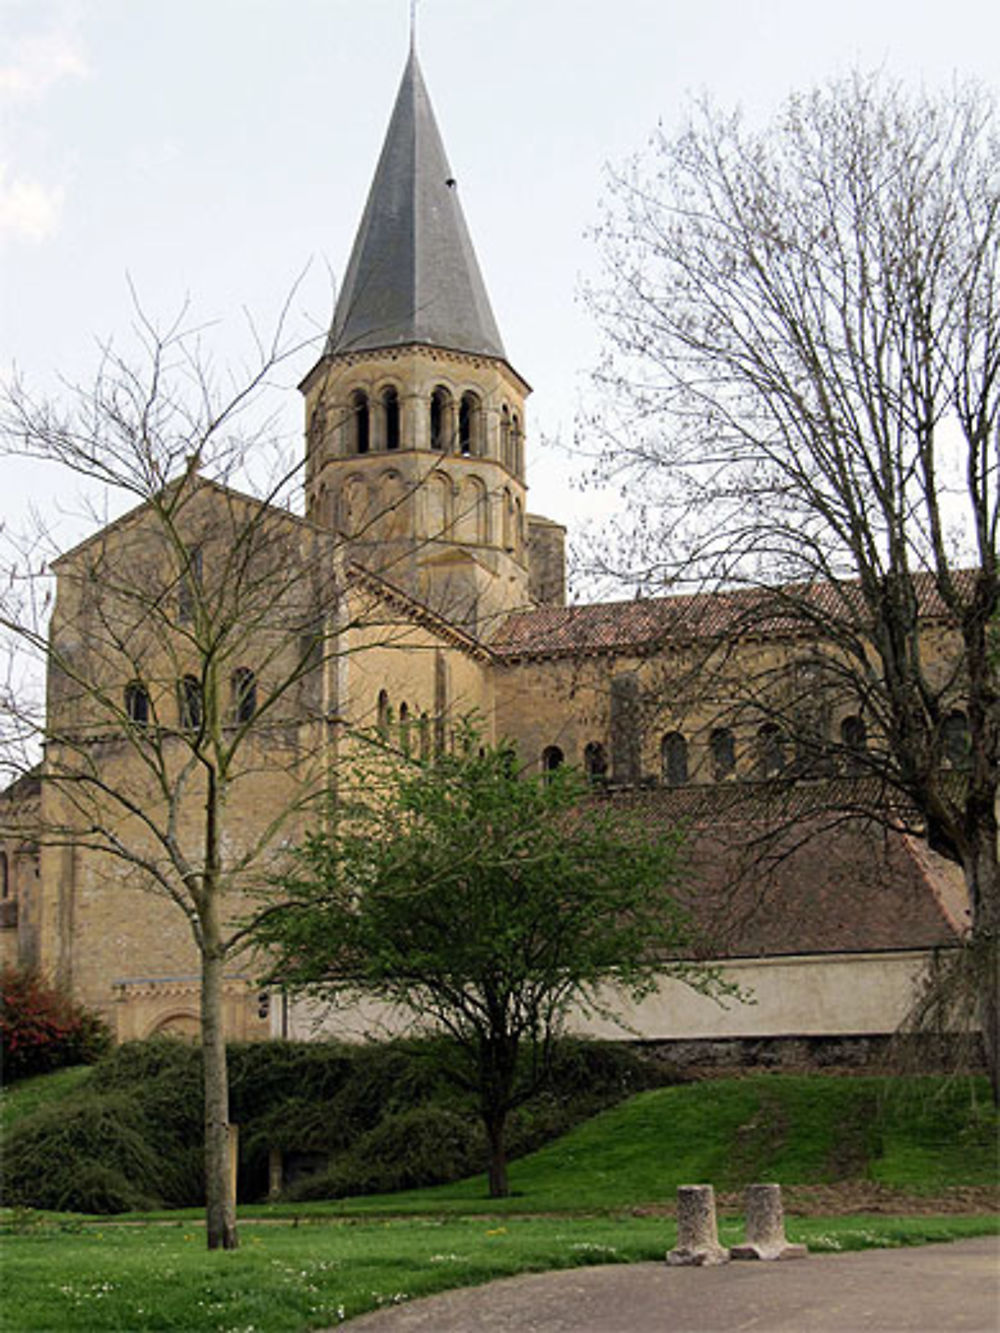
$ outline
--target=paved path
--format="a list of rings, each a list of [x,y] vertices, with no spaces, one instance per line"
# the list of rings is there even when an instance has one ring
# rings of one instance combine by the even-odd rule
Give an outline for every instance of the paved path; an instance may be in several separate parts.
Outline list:
[[[362,1317],[348,1325],[353,1333],[564,1333],[862,1333],[867,1330],[903,1330],[907,1333],[996,1333],[1000,1328],[1000,1239],[989,1237],[914,1248],[812,1256],[804,1261],[777,1263],[740,1262],[710,1269],[672,1269],[663,1264],[613,1265],[504,1279],[482,1287],[454,1291]]]

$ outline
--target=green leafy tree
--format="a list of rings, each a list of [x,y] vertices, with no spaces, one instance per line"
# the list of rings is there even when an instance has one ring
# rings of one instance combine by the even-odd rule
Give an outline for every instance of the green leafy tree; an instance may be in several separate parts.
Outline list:
[[[492,1198],[508,1194],[504,1130],[509,1112],[543,1082],[554,1041],[572,1008],[607,1013],[615,992],[640,999],[666,972],[707,990],[716,984],[712,973],[675,960],[691,943],[690,923],[672,895],[678,876],[679,834],[649,832],[633,817],[590,793],[578,775],[564,768],[543,777],[519,777],[510,749],[482,747],[470,733],[456,752],[428,764],[392,766],[355,801],[340,799],[325,828],[315,831],[301,848],[298,873],[283,885],[288,899],[260,921],[257,940],[275,952],[270,981],[323,996],[373,995],[452,1035],[457,1055],[454,1076],[476,1093],[489,1145],[489,1187]]]

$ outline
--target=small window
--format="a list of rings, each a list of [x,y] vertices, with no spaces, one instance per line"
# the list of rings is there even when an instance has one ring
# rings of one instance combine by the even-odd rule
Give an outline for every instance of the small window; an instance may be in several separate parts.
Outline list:
[[[661,772],[664,783],[670,786],[684,786],[688,780],[688,748],[686,738],[679,732],[672,732],[665,735],[661,742]]]
[[[400,446],[400,410],[398,393],[395,388],[390,387],[383,390],[382,401],[385,448],[391,451],[398,450]]]
[[[387,690],[383,689],[378,693],[377,704],[376,724],[379,732],[383,737],[387,737],[391,720],[391,712]]]
[[[200,681],[192,675],[186,675],[179,684],[179,707],[181,727],[186,730],[197,731],[201,729],[204,717],[203,694]]]
[[[516,475],[520,476],[523,470],[522,447],[522,436],[520,423],[517,413],[512,415],[511,434],[511,469]]]
[[[709,742],[712,764],[713,779],[718,782],[726,779],[735,772],[736,761],[734,736],[731,730],[727,728],[716,728],[711,733]]]
[[[600,786],[606,782],[608,765],[605,747],[599,742],[591,741],[584,746],[584,769],[589,783],[594,786]]]
[[[231,678],[231,687],[233,714],[235,721],[241,725],[250,722],[255,715],[257,706],[256,693],[256,679],[253,671],[245,666],[236,669]]]
[[[545,748],[542,754],[542,768],[544,773],[551,773],[563,765],[564,761],[564,754],[560,747],[556,746],[550,746]]]
[[[370,446],[370,415],[367,395],[361,391],[356,391],[351,397],[351,412],[353,428],[353,434],[354,452],[359,455],[368,454]]]
[[[479,409],[479,401],[473,393],[467,393],[462,396],[459,411],[459,450],[462,455],[468,456],[481,452],[478,448],[478,432],[480,416]]]
[[[941,730],[943,759],[948,766],[957,769],[967,769],[970,763],[970,737],[967,717],[964,711],[957,709],[950,712],[944,719]]]
[[[501,408],[500,421],[500,458],[505,467],[512,471],[511,446],[511,432],[510,411],[505,403]]]
[[[147,689],[141,682],[133,681],[125,688],[125,710],[129,719],[134,725],[143,727],[149,724],[151,710],[150,699]]]
[[[399,709],[399,727],[400,747],[406,755],[410,755],[411,745],[411,737],[410,714],[407,702],[402,702]]]
[[[10,896],[10,889],[9,866],[7,855],[5,851],[0,851],[0,899],[5,900]]]
[[[194,617],[197,601],[197,593],[202,583],[202,552],[199,547],[187,552],[187,567],[183,570],[178,588],[178,621],[182,624],[191,622]]]
[[[842,719],[840,726],[841,743],[846,753],[846,766],[849,771],[858,771],[863,765],[863,757],[867,748],[867,729],[864,719],[858,715],[850,715]]]
[[[784,770],[786,761],[785,756],[785,740],[777,723],[764,723],[757,732],[758,746],[758,774],[764,778],[771,778],[780,775]]]
[[[439,451],[446,451],[448,444],[449,412],[450,396],[444,387],[437,387],[432,394],[430,404],[430,444],[432,449]]]

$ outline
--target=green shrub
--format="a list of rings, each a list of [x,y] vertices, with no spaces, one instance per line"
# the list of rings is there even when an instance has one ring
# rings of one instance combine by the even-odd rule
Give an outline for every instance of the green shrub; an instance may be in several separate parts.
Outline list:
[[[176,1037],[158,1036],[140,1040],[129,1041],[117,1046],[104,1057],[93,1071],[92,1086],[102,1090],[133,1088],[148,1081],[162,1077],[176,1085],[182,1083],[188,1088],[194,1080],[200,1087],[202,1063],[202,1056],[200,1046]]]
[[[366,1044],[267,1042],[230,1046],[230,1115],[240,1129],[239,1199],[263,1198],[268,1188],[268,1157],[271,1149],[327,1160],[319,1174],[294,1184],[294,1197],[331,1197],[449,1181],[483,1168],[486,1157],[474,1096],[454,1083],[458,1068],[453,1048],[441,1039]],[[24,1118],[33,1135],[17,1144],[10,1185],[21,1202],[37,1207],[80,1207],[92,1211],[119,1211],[154,1197],[167,1206],[193,1206],[203,1202],[203,1079],[200,1047],[177,1039],[157,1038],[118,1046],[93,1068],[86,1091],[59,1104],[73,1127],[73,1147],[66,1149],[67,1128],[59,1118],[40,1111]],[[551,1085],[510,1116],[508,1140],[511,1157],[524,1155],[572,1127],[588,1115],[655,1081],[650,1065],[624,1047],[575,1040],[557,1046]],[[131,1156],[122,1155],[111,1141],[102,1106],[122,1115],[122,1132],[132,1145]],[[59,1162],[57,1187],[45,1163]],[[135,1154],[136,1136],[145,1156]]]
[[[385,1117],[374,1129],[360,1138],[351,1151],[339,1155],[322,1171],[296,1182],[287,1192],[287,1197],[297,1201],[384,1192],[443,1183],[474,1173],[484,1162],[484,1137],[479,1127],[466,1118],[448,1110],[426,1106]]]
[[[5,1144],[3,1162],[3,1202],[9,1206],[28,1206],[62,1211],[113,1212],[161,1204],[164,1161],[151,1145],[148,1122],[134,1099],[125,1094],[103,1095],[87,1092],[59,1105],[46,1107],[13,1127]]]
[[[92,1063],[108,1050],[111,1043],[110,1031],[100,1016],[72,1002],[29,970],[6,966],[0,972],[0,1048],[2,1055],[4,1081],[10,1082],[67,1066]]]

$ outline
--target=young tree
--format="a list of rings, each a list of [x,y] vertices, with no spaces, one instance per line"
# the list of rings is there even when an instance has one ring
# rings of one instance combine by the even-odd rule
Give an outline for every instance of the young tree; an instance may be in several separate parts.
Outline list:
[[[261,397],[286,354],[277,338],[236,387],[213,376],[197,336],[178,327],[164,334],[141,320],[142,352],[133,360],[106,349],[95,384],[73,390],[64,409],[33,397],[18,380],[6,389],[2,404],[3,451],[58,465],[133,508],[51,563],[53,544],[43,530],[25,547],[6,546],[0,596],[0,627],[9,668],[0,699],[0,765],[9,775],[30,769],[41,784],[41,813],[30,834],[41,843],[44,873],[62,877],[64,853],[94,881],[147,895],[135,905],[171,941],[188,928],[200,959],[208,1246],[230,1248],[238,1244],[228,1164],[228,1100],[223,1001],[225,973],[247,945],[242,918],[249,895],[273,880],[313,801],[328,788],[337,757],[338,697],[335,663],[344,652],[351,616],[365,616],[357,597],[350,603],[337,536],[290,512],[298,465],[283,466],[254,496],[233,488],[261,468],[273,427]],[[51,945],[43,961],[68,988],[67,949]],[[367,640],[385,642],[393,629],[374,627]],[[160,913],[150,895],[178,909]],[[180,958],[191,945],[182,939],[174,945]]]
[[[967,956],[976,977],[986,1057],[997,1092],[1000,1031],[997,986],[1000,919],[997,806],[1000,777],[1000,687],[988,629],[1000,603],[997,536],[1000,483],[1000,160],[993,99],[980,90],[957,88],[950,96],[910,95],[881,76],[857,76],[789,101],[774,125],[760,132],[705,105],[675,140],[657,132],[647,159],[614,176],[599,238],[608,280],[589,294],[608,347],[597,381],[605,400],[600,472],[642,494],[612,561],[646,588],[698,584],[746,591],[729,602],[719,690],[738,708],[751,706],[802,755],[872,777],[866,811],[895,804],[918,810],[927,839],[963,866],[972,925]],[[755,672],[733,672],[726,647],[764,631],[782,646]],[[822,730],[824,704],[855,719],[840,737]]]
[[[687,919],[671,895],[678,876],[678,835],[650,833],[628,814],[593,796],[568,768],[540,777],[519,777],[511,750],[481,746],[475,735],[467,732],[456,751],[424,764],[389,765],[378,782],[368,777],[353,801],[343,791],[325,826],[314,830],[301,848],[297,872],[284,882],[284,903],[262,918],[256,938],[274,952],[272,982],[327,997],[368,994],[409,1011],[417,1021],[450,1034],[465,1059],[467,1085],[475,1090],[489,1145],[490,1197],[508,1193],[504,1132],[509,1112],[543,1079],[553,1041],[571,1009],[606,1008],[610,991],[620,990],[640,998],[664,975],[675,975],[705,990],[715,987],[712,973],[675,960],[691,939]]]

